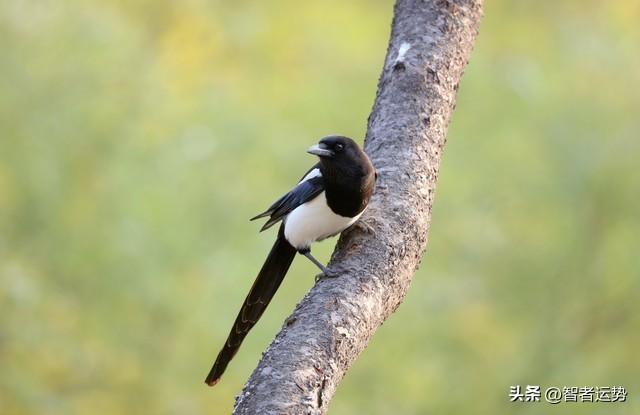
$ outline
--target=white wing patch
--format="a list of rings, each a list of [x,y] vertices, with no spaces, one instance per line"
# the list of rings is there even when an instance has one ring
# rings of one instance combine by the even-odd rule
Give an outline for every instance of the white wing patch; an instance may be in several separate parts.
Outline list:
[[[316,169],[311,170],[308,174],[303,177],[298,184],[299,184],[308,180],[315,177],[322,176],[321,172],[320,172],[319,168],[314,168]]]

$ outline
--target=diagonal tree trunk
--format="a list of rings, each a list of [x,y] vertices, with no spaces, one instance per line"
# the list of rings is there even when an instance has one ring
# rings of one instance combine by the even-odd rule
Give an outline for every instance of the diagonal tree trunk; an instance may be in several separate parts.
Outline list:
[[[457,89],[476,37],[482,12],[482,0],[398,0],[395,6],[391,37],[370,120],[364,147],[377,169],[379,176],[375,195],[359,225],[341,235],[329,267],[341,274],[339,278],[322,280],[304,297],[267,350],[237,399],[233,414],[324,414],[339,382],[382,323],[402,302],[425,250],[435,188],[448,125],[454,108]]]

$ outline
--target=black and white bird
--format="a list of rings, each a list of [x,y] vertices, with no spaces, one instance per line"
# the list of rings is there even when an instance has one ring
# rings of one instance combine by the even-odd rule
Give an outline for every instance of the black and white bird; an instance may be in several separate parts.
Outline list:
[[[322,271],[321,277],[337,277],[311,255],[310,247],[312,243],[338,234],[356,222],[366,208],[374,190],[377,175],[371,161],[351,138],[340,136],[329,136],[321,139],[319,143],[306,151],[319,157],[319,162],[310,169],[293,189],[275,202],[264,212],[251,219],[269,218],[260,231],[268,229],[278,222],[282,222],[275,242],[240,310],[226,341],[205,381],[210,387],[217,383],[248,333],[261,316],[279,287],[297,253],[304,255]]]

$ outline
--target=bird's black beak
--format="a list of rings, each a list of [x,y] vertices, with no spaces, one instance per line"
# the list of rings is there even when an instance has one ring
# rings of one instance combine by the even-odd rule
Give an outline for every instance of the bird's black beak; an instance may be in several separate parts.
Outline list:
[[[325,144],[321,143],[312,146],[307,149],[307,153],[315,155],[319,157],[331,157],[335,154],[334,153],[333,151],[328,149]]]

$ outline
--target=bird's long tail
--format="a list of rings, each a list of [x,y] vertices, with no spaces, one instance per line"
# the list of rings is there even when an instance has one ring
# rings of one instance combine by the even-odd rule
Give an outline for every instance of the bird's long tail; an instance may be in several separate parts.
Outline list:
[[[296,254],[296,249],[285,239],[283,225],[281,225],[277,238],[268,256],[242,306],[226,341],[205,381],[210,387],[217,383],[248,333],[261,316],[278,289],[288,270]]]

